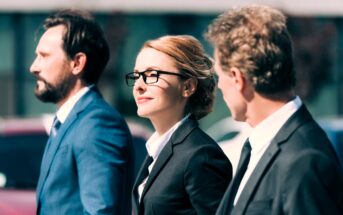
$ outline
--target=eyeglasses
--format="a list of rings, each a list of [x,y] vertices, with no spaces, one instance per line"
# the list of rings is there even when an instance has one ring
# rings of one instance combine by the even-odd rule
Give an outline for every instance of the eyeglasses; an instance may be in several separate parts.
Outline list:
[[[136,81],[142,76],[144,83],[148,85],[151,84],[157,83],[161,74],[173,75],[178,76],[184,78],[188,78],[188,77],[179,73],[170,72],[159,70],[144,70],[146,71],[138,72],[134,72],[126,74],[125,79],[126,77],[126,84],[129,86],[134,86]]]

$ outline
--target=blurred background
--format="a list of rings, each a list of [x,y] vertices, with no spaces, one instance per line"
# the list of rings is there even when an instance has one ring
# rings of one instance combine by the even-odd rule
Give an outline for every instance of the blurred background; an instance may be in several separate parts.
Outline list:
[[[0,0],[0,168],[0,214],[22,214],[31,215],[35,214],[35,189],[38,178],[40,163],[47,137],[47,115],[56,112],[54,105],[41,103],[34,95],[35,80],[29,72],[29,68],[35,57],[35,48],[43,31],[40,27],[44,19],[51,13],[64,8],[74,8],[90,10],[95,16],[97,21],[103,28],[111,49],[111,59],[99,84],[99,88],[108,102],[115,107],[128,119],[130,128],[134,136],[136,163],[137,170],[145,154],[144,143],[151,133],[151,126],[147,120],[139,119],[136,114],[136,107],[132,94],[132,88],[126,86],[124,76],[133,70],[136,56],[144,42],[168,34],[189,34],[199,39],[203,44],[208,54],[212,55],[213,49],[204,39],[203,35],[211,21],[224,11],[232,7],[253,3],[260,3],[270,5],[283,11],[288,17],[288,27],[294,42],[294,55],[297,72],[297,92],[330,137],[343,167],[343,93],[343,0],[337,0],[179,0],[57,0],[53,1],[39,0]],[[249,132],[249,128],[229,118],[230,114],[218,90],[215,106],[212,113],[200,121],[201,125],[220,145],[231,161],[235,170],[240,154],[240,149]]]
[[[255,1],[251,0],[232,1],[228,0],[175,0],[171,1],[155,0],[62,0],[51,2],[40,0],[0,0],[0,96],[1,100],[0,109],[0,117],[18,117],[39,116],[44,113],[56,112],[53,104],[45,104],[36,99],[33,92],[35,81],[33,77],[29,72],[29,68],[34,58],[35,47],[42,32],[39,28],[46,17],[51,13],[59,9],[68,7],[90,10],[94,15],[103,28],[110,45],[111,53],[111,59],[101,80],[99,86],[107,101],[113,105],[128,118],[136,119],[136,107],[131,93],[132,89],[125,85],[124,74],[132,71],[137,53],[146,40],[153,39],[166,34],[189,34],[194,36],[202,42],[208,54],[212,55],[212,47],[204,40],[203,35],[209,23],[220,13],[232,7],[256,2],[267,4],[282,10],[288,17],[288,24],[289,30],[294,40],[295,58],[298,80],[297,91],[315,117],[338,117],[343,114],[343,25],[343,2],[339,0],[320,1],[308,0],[280,0],[276,1],[264,0]],[[201,125],[206,129],[215,122],[230,114],[218,92],[217,101],[213,113],[201,121]]]

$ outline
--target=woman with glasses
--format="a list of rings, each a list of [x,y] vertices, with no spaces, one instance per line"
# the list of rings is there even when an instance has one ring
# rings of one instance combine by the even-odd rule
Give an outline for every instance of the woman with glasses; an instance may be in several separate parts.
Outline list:
[[[138,108],[137,112],[140,117],[149,118],[156,132],[150,137],[146,144],[148,155],[142,165],[137,177],[133,190],[133,211],[135,215],[163,214],[198,214],[209,215],[214,214],[225,191],[232,177],[232,168],[229,161],[215,141],[213,140],[199,128],[197,120],[205,116],[211,111],[214,99],[215,82],[212,61],[206,56],[200,43],[194,38],[190,36],[165,36],[155,40],[147,41],[137,56],[134,71],[126,75],[126,81],[128,85],[133,87],[133,94]]]

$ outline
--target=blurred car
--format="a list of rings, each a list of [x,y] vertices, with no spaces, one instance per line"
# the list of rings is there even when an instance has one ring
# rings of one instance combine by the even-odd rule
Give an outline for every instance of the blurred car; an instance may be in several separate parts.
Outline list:
[[[48,132],[52,123],[53,115],[45,115],[39,118],[19,119],[0,119],[0,215],[36,215],[36,201],[35,190],[38,180],[41,161],[44,150],[48,137]],[[150,136],[151,131],[141,124],[129,120],[128,124],[133,137],[135,161],[135,172],[136,174],[146,154],[145,143],[146,139]]]
[[[40,165],[42,156],[48,137],[45,129],[40,118],[34,119],[14,119],[0,120],[0,214],[7,215],[32,215],[36,213],[35,196],[35,190],[39,175]]]
[[[323,118],[319,120],[318,121],[320,125],[326,132],[328,136],[331,141],[336,152],[342,168],[343,168],[343,118]]]

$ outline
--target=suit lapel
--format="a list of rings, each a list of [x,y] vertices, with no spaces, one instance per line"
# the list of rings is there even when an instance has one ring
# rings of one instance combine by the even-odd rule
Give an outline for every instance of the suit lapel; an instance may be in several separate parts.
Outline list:
[[[244,211],[248,204],[250,199],[254,193],[257,188],[260,181],[263,177],[268,169],[268,168],[275,158],[280,150],[279,146],[276,144],[272,143],[268,148],[258,163],[247,182],[234,208],[232,214],[243,214]]]
[[[144,187],[142,194],[142,199],[147,191],[150,187],[152,183],[158,175],[166,163],[172,155],[173,151],[172,146],[172,142],[169,141],[163,149],[158,157],[158,158],[155,163],[150,174],[149,173],[148,179]]]
[[[133,210],[136,212],[133,214],[137,214],[139,202],[138,203],[138,198],[139,198],[137,190],[138,190],[138,186],[140,185],[147,175],[146,176],[145,172],[148,168],[149,164],[148,160],[148,156],[147,156],[144,161],[140,168],[140,169],[137,175],[137,179],[136,180],[133,187],[133,200],[132,198],[133,206]]]
[[[142,203],[145,195],[163,168],[170,159],[172,157],[173,151],[173,147],[178,144],[182,143],[185,138],[190,134],[192,130],[198,126],[197,121],[191,117],[184,122],[174,133],[159,155],[152,169],[147,181],[143,190],[141,200],[142,198]],[[140,184],[136,185],[134,189],[137,190],[137,186]]]
[[[46,179],[48,175],[52,164],[59,147],[62,142],[63,139],[68,130],[78,117],[78,114],[84,110],[94,98],[99,97],[100,97],[100,95],[96,89],[92,88],[75,104],[75,105],[73,109],[69,114],[66,120],[60,127],[58,132],[56,136],[52,141],[50,145],[49,150],[45,151],[42,162],[42,166],[41,171],[39,178],[39,182],[37,186],[37,196],[39,196],[41,192],[44,185]],[[51,138],[49,138],[49,141],[51,141]]]
[[[256,166],[250,177],[247,182],[241,194],[237,203],[233,209],[232,214],[244,214],[247,207],[258,187],[260,182],[267,172],[272,163],[278,155],[280,151],[280,145],[287,142],[286,141],[291,134],[296,131],[296,129],[305,123],[309,120],[312,120],[312,118],[304,105],[302,105],[296,113],[287,121],[274,138]]]
[[[77,117],[73,115],[72,120],[68,120],[68,124],[67,121],[63,124],[61,126],[58,132],[58,133],[54,139],[49,138],[49,141],[52,141],[49,148],[45,153],[43,157],[42,164],[43,165],[41,171],[40,176],[40,180],[41,182],[37,188],[37,192],[41,193],[40,192],[43,186],[46,178],[49,172],[52,162],[65,134],[68,129],[72,123],[76,118]]]

